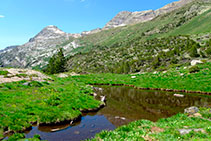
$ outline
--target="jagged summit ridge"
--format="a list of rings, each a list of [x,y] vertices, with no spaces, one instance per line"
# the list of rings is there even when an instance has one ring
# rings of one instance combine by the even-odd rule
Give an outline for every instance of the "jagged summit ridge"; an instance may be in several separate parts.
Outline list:
[[[119,13],[110,21],[105,25],[104,30],[121,26],[124,26],[130,24],[135,24],[137,23],[149,21],[162,14],[164,14],[172,11],[183,6],[188,3],[194,1],[192,0],[179,0],[181,1],[174,2],[164,6],[164,7],[161,8],[156,10],[148,10],[144,11],[136,12],[123,11]]]
[[[39,41],[44,40],[53,39],[60,38],[62,36],[66,37],[67,39],[70,35],[66,33],[61,30],[56,26],[52,25],[50,25],[46,27],[34,37],[29,40],[29,42]]]
[[[24,68],[38,66],[42,66],[47,64],[47,59],[52,56],[56,52],[59,47],[60,46],[56,46],[59,45],[65,42],[74,36],[76,36],[73,34],[65,33],[57,27],[52,25],[46,27],[34,37],[29,40],[30,41],[20,46],[17,46],[11,49],[8,49],[0,52],[0,65],[3,66],[20,67]],[[77,42],[74,41],[69,44],[68,44],[63,48],[67,51],[69,51],[78,46]]]

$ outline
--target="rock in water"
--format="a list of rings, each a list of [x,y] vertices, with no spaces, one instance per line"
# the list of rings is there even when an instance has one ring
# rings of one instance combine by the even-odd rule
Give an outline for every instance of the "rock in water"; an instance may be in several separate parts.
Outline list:
[[[174,94],[175,97],[184,97],[184,95],[180,94]]]
[[[196,113],[198,113],[199,110],[198,107],[192,106],[194,107],[186,108],[184,111],[184,113],[186,113],[190,115],[192,115]]]
[[[105,96],[101,96],[101,101],[104,102],[106,101],[106,97]]]

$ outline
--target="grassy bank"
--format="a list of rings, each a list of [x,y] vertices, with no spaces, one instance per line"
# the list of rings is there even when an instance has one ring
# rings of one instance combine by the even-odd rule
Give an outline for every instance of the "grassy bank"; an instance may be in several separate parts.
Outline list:
[[[199,70],[198,71],[200,72],[194,73],[190,73],[190,68],[188,68],[180,67],[179,69],[173,68],[165,72],[156,72],[140,74],[124,74],[126,75],[120,74],[90,74],[86,75],[76,76],[72,77],[77,81],[80,82],[84,82],[88,84],[100,83],[107,84],[122,84],[133,85],[137,87],[144,88],[161,88],[166,89],[183,90],[194,91],[211,92],[211,84],[210,86],[211,78],[211,63],[209,62],[207,63],[198,65]]]
[[[104,131],[96,135],[96,137],[92,140],[146,140],[210,140],[211,138],[211,122],[207,119],[211,118],[211,114],[210,109],[201,108],[199,112],[202,116],[203,117],[189,117],[188,115],[184,114],[178,114],[172,117],[165,119],[161,119],[155,123],[150,121],[144,120],[133,122],[128,125],[120,127],[113,131]],[[201,131],[190,131],[190,132],[186,134],[182,134],[178,131],[181,129],[190,129],[195,130],[193,129],[199,130]]]
[[[21,131],[30,127],[32,123],[45,124],[57,123],[74,119],[81,115],[81,111],[83,110],[97,108],[101,103],[89,95],[92,91],[91,87],[88,87],[85,83],[81,83],[77,82],[71,78],[54,78],[54,81],[49,83],[47,82],[39,82],[33,81],[29,83],[25,81],[10,83],[0,84],[0,124],[0,138],[2,138],[4,133],[15,133]]]

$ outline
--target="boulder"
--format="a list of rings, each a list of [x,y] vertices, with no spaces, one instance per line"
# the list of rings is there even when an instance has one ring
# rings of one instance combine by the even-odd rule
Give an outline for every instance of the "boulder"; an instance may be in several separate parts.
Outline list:
[[[131,78],[136,78],[136,76],[131,76]]]
[[[201,129],[179,129],[180,134],[182,135],[190,133],[191,131],[198,132],[206,133],[206,131],[205,130],[200,128]]]
[[[62,73],[58,75],[58,77],[63,78],[69,77],[67,76],[69,75]]]
[[[197,107],[193,106],[193,107],[186,108],[184,111],[184,113],[186,113],[190,115],[194,115],[194,114],[198,113],[199,109]]]
[[[23,83],[24,86],[30,86],[30,83],[28,82]]]
[[[106,101],[106,96],[99,96],[101,97],[101,101],[104,102]]]
[[[200,60],[192,60],[191,62],[191,66],[196,66],[194,65],[199,64],[204,63]]]

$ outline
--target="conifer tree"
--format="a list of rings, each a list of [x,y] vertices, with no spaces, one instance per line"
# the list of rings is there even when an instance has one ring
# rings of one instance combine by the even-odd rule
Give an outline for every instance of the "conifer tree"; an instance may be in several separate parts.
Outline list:
[[[65,70],[66,58],[64,57],[63,50],[64,49],[60,48],[57,54],[52,56],[49,61],[49,65],[48,63],[46,70],[45,68],[45,72],[49,74],[53,74],[65,72]]]

